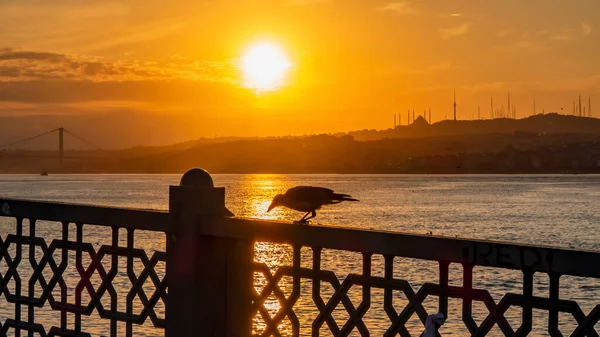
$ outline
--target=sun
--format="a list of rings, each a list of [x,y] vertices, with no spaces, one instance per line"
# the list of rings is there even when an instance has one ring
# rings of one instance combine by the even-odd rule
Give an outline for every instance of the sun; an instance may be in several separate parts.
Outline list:
[[[291,65],[284,53],[277,45],[266,43],[263,43],[254,45],[248,49],[242,58],[242,62],[241,66],[244,74],[244,82],[245,86],[259,90],[273,90],[281,86],[287,71]]]

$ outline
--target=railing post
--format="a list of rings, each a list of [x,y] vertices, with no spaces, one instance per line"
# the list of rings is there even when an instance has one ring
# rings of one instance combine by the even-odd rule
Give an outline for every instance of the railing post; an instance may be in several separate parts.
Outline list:
[[[182,178],[179,186],[170,186],[169,204],[171,219],[171,230],[168,234],[167,256],[168,300],[166,311],[166,336],[171,337],[211,336],[227,337],[251,335],[252,276],[253,248],[252,242],[203,235],[202,228],[206,226],[217,226],[229,213],[225,207],[225,188],[215,188],[210,175],[204,170],[194,169],[187,172]]]

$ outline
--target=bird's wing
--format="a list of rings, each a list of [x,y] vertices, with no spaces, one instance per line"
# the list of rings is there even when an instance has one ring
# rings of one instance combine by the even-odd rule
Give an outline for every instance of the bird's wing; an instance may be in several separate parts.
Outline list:
[[[289,189],[286,193],[287,196],[293,200],[303,201],[306,200],[314,201],[327,200],[331,200],[334,193],[334,191],[330,189],[320,187],[306,186],[298,186]]]

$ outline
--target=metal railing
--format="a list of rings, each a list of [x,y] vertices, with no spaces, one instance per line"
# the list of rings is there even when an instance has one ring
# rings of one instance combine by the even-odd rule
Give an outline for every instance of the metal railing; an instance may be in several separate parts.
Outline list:
[[[383,336],[411,336],[405,325],[413,314],[424,324],[428,315],[440,312],[451,320],[462,320],[470,336],[486,336],[496,324],[503,336],[526,336],[532,329],[532,310],[539,309],[547,312],[547,330],[550,336],[562,336],[559,327],[559,313],[570,313],[577,321],[571,336],[598,336],[594,326],[600,319],[600,297],[590,299],[597,304],[587,316],[576,301],[559,298],[560,278],[567,275],[599,279],[600,275],[600,253],[559,249],[548,247],[403,234],[388,232],[314,226],[293,226],[289,224],[241,219],[229,219],[214,225],[203,227],[203,233],[211,236],[253,242],[285,243],[293,246],[293,256],[290,265],[270,268],[264,263],[254,264],[255,272],[263,274],[267,281],[260,293],[253,292],[253,315],[259,314],[266,325],[259,335],[266,336],[279,335],[278,327],[286,318],[291,320],[293,336],[299,335],[299,323],[294,311],[303,281],[312,281],[311,295],[317,314],[310,327],[304,326],[314,337],[325,324],[330,335],[347,337],[354,328],[363,336],[368,336],[370,332],[361,319],[373,304],[371,290],[380,288],[383,292],[383,304],[386,317],[380,317],[387,325]],[[473,269],[479,266],[521,271],[521,278],[513,281],[521,283],[522,293],[507,293],[496,302],[488,289],[474,288],[473,283]],[[416,292],[407,280],[395,277],[395,262],[404,258],[435,261],[437,265],[438,281],[424,283]],[[321,256],[324,249],[358,252],[362,255],[359,272],[340,276],[335,269],[329,270],[322,269]],[[549,283],[546,296],[533,296],[534,276],[537,272],[548,275]],[[521,307],[521,326],[514,328],[504,315],[511,306]],[[472,305],[478,301],[484,304],[488,312],[479,325],[473,318]],[[264,305],[266,299],[273,292],[281,304],[275,315],[269,315]],[[448,299],[459,299],[462,303],[461,317],[448,316]],[[292,296],[284,296],[278,287],[285,276],[293,278]],[[392,295],[395,291],[403,292],[407,300],[403,308],[394,308]],[[312,253],[312,260],[304,267],[300,267],[302,247],[308,247]],[[373,259],[374,254],[383,256],[381,276],[374,276]],[[449,280],[450,264],[460,264],[462,271],[459,280]],[[347,320],[340,322],[334,320],[332,312],[342,306],[349,316]],[[437,296],[438,304],[434,311],[428,312],[424,306],[425,298]],[[349,288],[360,286],[362,293],[354,298],[349,298]],[[326,284],[334,290],[325,298],[321,293],[321,284]],[[459,286],[449,285],[449,281],[463,284]]]
[[[0,214],[5,218],[1,227],[3,231],[12,229],[4,238],[0,237],[0,329],[1,336],[91,336],[82,329],[82,319],[95,314],[109,322],[106,333],[112,336],[133,336],[133,324],[143,324],[148,320],[153,327],[165,328],[164,308],[161,313],[155,309],[160,300],[166,305],[167,283],[165,272],[160,277],[156,269],[157,264],[166,262],[166,253],[136,248],[136,232],[145,231],[166,232],[169,224],[169,213],[19,200],[0,199]],[[82,239],[92,231],[98,231],[100,226],[105,228],[105,238],[91,237],[94,242],[103,241],[108,244],[94,245],[89,240]],[[115,277],[125,269],[128,284],[116,284]],[[48,309],[41,313],[43,307],[58,312],[58,316],[48,315]],[[141,303],[139,312],[134,311],[134,301]],[[122,323],[124,327],[119,332],[118,325]],[[39,230],[41,223],[45,227],[43,231]],[[120,258],[125,259],[120,266]]]
[[[467,335],[527,336],[532,330],[533,310],[543,310],[549,336],[562,336],[561,328],[573,328],[572,336],[599,336],[594,327],[600,319],[600,299],[587,294],[594,307],[586,314],[577,301],[560,297],[561,278],[572,276],[600,279],[600,253],[560,249],[538,246],[321,226],[314,226],[230,217],[225,205],[225,189],[213,187],[211,178],[200,171],[191,171],[183,177],[181,186],[171,186],[169,212],[159,212],[0,199],[1,215],[15,220],[15,231],[0,241],[0,313],[10,312],[9,318],[0,317],[0,336],[21,334],[46,336],[88,336],[99,332],[86,330],[83,318],[99,315],[96,321],[107,320],[109,336],[132,336],[140,324],[160,330],[156,334],[172,336],[244,336],[357,335],[413,336],[422,334],[428,314],[443,313],[447,322],[462,323]],[[496,300],[487,288],[474,285],[474,268],[492,268],[501,272],[515,271],[520,277],[511,279],[521,290],[517,292],[508,291]],[[406,259],[436,263],[436,280],[425,283],[416,291],[395,262]],[[146,245],[136,245],[136,237],[146,231],[166,234],[166,251],[148,249],[157,239],[141,238]],[[98,244],[87,239],[88,226],[109,227],[108,244]],[[58,237],[50,238],[37,232],[36,225],[38,221],[52,221]],[[549,281],[544,294],[534,293],[534,275],[547,275]],[[55,322],[36,315],[37,311],[47,306],[59,314]],[[506,312],[515,307],[520,309],[520,327],[512,326]],[[376,330],[366,323],[369,311],[380,309]],[[19,274],[21,264],[29,264],[33,271],[26,278]],[[575,322],[566,327],[559,319],[565,312],[572,316]],[[276,245],[289,246],[289,257],[275,250]],[[324,251],[336,251],[335,259],[324,261]],[[454,264],[460,266],[462,275],[457,276],[449,271]],[[353,272],[345,272],[343,258],[355,267]],[[449,301],[459,301],[460,310],[450,310]],[[474,313],[475,303],[483,304],[484,311]],[[400,292],[405,300],[400,307],[395,299]],[[125,283],[115,281],[118,274],[124,274]],[[64,276],[71,263],[76,271]],[[166,272],[156,265],[166,261]],[[409,326],[416,320],[419,326],[416,331]],[[265,260],[265,246],[272,250]],[[88,294],[89,301],[83,301],[83,294]],[[435,297],[435,304],[425,303]]]

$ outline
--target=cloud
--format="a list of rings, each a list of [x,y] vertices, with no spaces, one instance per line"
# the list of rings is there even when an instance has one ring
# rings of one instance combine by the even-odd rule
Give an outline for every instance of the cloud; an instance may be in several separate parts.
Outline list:
[[[53,53],[44,52],[26,51],[14,51],[8,48],[2,48],[0,51],[0,61],[11,60],[33,60],[54,62],[58,62],[62,61],[66,59],[64,55]]]
[[[523,39],[515,41],[514,46],[515,50],[519,51],[520,50],[526,51],[532,53],[537,53],[545,51],[547,49],[544,45],[537,42],[537,41],[525,39]]]
[[[572,39],[572,37],[573,29],[566,29],[564,30],[558,34],[551,37],[552,40],[561,41],[568,41]]]
[[[397,2],[393,2],[386,4],[386,5],[379,8],[380,11],[388,11],[403,15],[414,15],[418,14],[418,12],[412,5],[407,2],[401,1]]]
[[[108,61],[101,59],[84,56],[2,48],[0,52],[0,82],[55,80],[73,80],[99,82],[114,81],[179,80],[177,79],[237,83],[238,71],[236,60],[214,61],[203,61],[193,60],[177,55],[163,60],[151,61],[127,60]]]
[[[242,87],[239,74],[238,60],[209,61],[195,60],[179,55],[152,61],[126,60],[107,60],[86,56],[4,48],[0,48],[0,102],[55,103],[114,101],[141,102],[168,102],[187,105],[208,107],[231,106],[246,106],[253,98],[251,90]]]
[[[4,66],[0,66],[0,79],[1,77],[10,78],[16,78],[20,76],[21,74],[21,69],[17,67]]]
[[[582,23],[581,28],[582,34],[588,36],[592,34],[592,26],[588,24],[584,23]]]
[[[494,53],[499,54],[521,55],[523,52],[532,53],[539,53],[549,50],[545,39],[539,39],[539,33],[537,33],[533,36],[529,33],[519,33],[509,30],[498,32],[498,36],[502,38],[501,43],[493,47]]]
[[[439,29],[440,37],[444,39],[446,39],[461,36],[467,34],[470,30],[472,26],[472,23],[464,23],[456,27],[448,28],[443,28]]]
[[[459,17],[463,16],[459,13],[453,13],[449,15],[452,17]]]
[[[571,28],[567,28],[558,33],[558,34],[551,36],[551,39],[557,41],[568,41],[572,40],[576,37],[577,29]],[[592,33],[592,26],[588,24],[584,23],[582,23],[580,29],[582,35],[587,36],[591,35]]]

